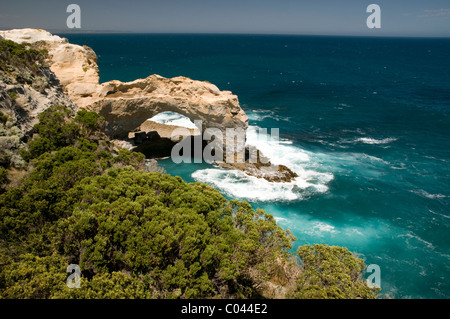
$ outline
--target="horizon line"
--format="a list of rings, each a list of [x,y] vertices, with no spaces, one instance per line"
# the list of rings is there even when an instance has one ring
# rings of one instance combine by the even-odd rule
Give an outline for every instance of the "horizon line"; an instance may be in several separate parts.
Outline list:
[[[158,32],[144,31],[139,31],[107,30],[78,30],[56,29],[48,28],[50,29],[29,27],[19,28],[6,28],[0,27],[0,31],[4,31],[16,29],[24,29],[28,28],[33,29],[39,29],[47,31],[53,34],[132,34],[165,35],[232,35],[255,36],[307,36],[330,37],[353,37],[376,38],[410,38],[433,39],[449,39],[450,35],[412,35],[380,34],[375,34],[371,35],[365,34],[353,34],[349,33],[337,34],[313,33],[290,33],[276,32],[272,33],[268,32],[260,32],[256,33],[252,32],[198,32],[162,31]]]
[[[313,33],[268,33],[260,32],[262,33],[242,32],[172,32],[160,32],[138,31],[129,31],[107,30],[85,30],[81,31],[69,30],[63,30],[49,29],[48,32],[56,34],[126,34],[159,35],[232,35],[255,36],[312,36],[335,37],[353,37],[376,38],[413,38],[446,39],[450,39],[450,35],[446,36],[442,35],[389,35],[385,34],[379,35],[355,34],[335,34]]]

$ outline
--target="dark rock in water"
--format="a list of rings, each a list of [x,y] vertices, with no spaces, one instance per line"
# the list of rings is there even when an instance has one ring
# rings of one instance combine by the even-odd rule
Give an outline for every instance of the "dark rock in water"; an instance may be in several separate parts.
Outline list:
[[[176,143],[168,138],[161,138],[160,134],[156,131],[139,131],[131,133],[130,137],[133,141],[135,146],[132,150],[134,151],[143,153],[146,157],[148,159],[166,157],[171,155],[171,151],[173,147]]]
[[[161,138],[157,131],[149,131],[151,132],[147,132],[146,136],[149,141],[151,141],[156,140]]]
[[[138,131],[140,132],[136,132],[132,133],[134,134],[133,140],[135,145],[139,145],[150,141],[156,141],[160,139],[162,139],[161,138],[157,131],[152,131],[148,132],[142,131]]]
[[[167,157],[171,155],[171,151],[173,147],[176,143],[167,138],[159,138],[155,136],[150,140],[145,138],[144,142],[136,146],[133,150],[134,151],[143,153],[147,159]]]
[[[245,161],[241,162],[236,161],[237,157],[235,155],[235,161],[230,163],[230,162],[219,162],[216,163],[223,167],[233,169],[237,169],[242,171],[248,175],[253,176],[259,178],[263,178],[270,182],[290,182],[298,176],[294,171],[283,165],[276,165],[271,163],[268,158],[264,156],[261,152],[252,146],[250,147],[246,147],[245,156]],[[250,156],[253,152],[253,160],[250,160]],[[256,162],[253,162],[255,158],[256,158]]]
[[[134,142],[136,145],[140,145],[140,144],[144,143],[147,137],[147,136],[146,132],[136,132],[134,135]]]

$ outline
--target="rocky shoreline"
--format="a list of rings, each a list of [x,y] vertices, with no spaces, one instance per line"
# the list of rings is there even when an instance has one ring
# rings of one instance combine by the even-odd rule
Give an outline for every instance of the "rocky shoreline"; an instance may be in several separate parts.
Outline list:
[[[0,74],[6,81],[0,82],[0,106],[8,114],[14,109],[23,110],[15,118],[23,130],[30,131],[40,113],[50,106],[56,104],[64,104],[74,110],[79,108],[97,112],[106,119],[108,136],[130,149],[144,153],[149,158],[154,158],[170,156],[170,150],[184,135],[175,140],[171,136],[176,126],[147,121],[151,117],[159,113],[167,111],[177,112],[193,120],[201,120],[203,128],[197,130],[189,129],[190,136],[201,134],[207,128],[217,128],[225,134],[227,128],[241,129],[244,135],[248,125],[248,117],[240,106],[237,96],[228,91],[222,91],[209,82],[196,81],[182,76],[168,79],[158,75],[151,75],[146,78],[128,82],[123,82],[115,80],[100,84],[96,53],[91,48],[70,43],[65,39],[40,29],[14,29],[0,32],[0,37],[19,43],[36,47],[47,52],[46,66],[41,66],[42,76],[28,76],[31,80],[19,83],[6,74]],[[271,182],[290,182],[298,175],[284,165],[275,165],[267,161],[257,159],[256,163],[250,163],[248,159],[241,163],[227,163],[227,161],[216,161],[221,167],[240,170],[249,175],[265,179]],[[247,154],[256,150],[243,145],[238,145],[238,149],[245,149]],[[24,72],[16,70],[19,75]]]
[[[245,152],[246,156],[243,162],[238,162],[236,161],[232,163],[224,162],[216,162],[219,166],[230,169],[234,169],[239,170],[245,173],[245,174],[259,178],[262,178],[270,182],[290,182],[294,180],[298,175],[293,171],[284,165],[276,164],[271,163],[269,159],[265,157],[260,151],[253,147],[247,145]],[[256,162],[250,160],[249,154],[253,152],[256,153]]]

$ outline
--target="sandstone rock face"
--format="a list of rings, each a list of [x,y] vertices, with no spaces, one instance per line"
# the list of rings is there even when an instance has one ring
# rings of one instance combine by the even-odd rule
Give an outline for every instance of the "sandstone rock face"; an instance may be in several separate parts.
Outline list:
[[[67,39],[52,34],[44,30],[36,29],[12,29],[14,30],[0,31],[0,37],[20,43],[33,43],[41,41],[48,51],[50,58],[50,68],[56,75],[63,87],[65,92],[77,105],[80,98],[86,97],[92,95],[95,91],[99,83],[99,72],[97,64],[97,57],[95,53],[91,48],[68,43]]]
[[[55,46],[51,46],[49,52],[52,61],[50,69],[56,74],[62,85],[65,91],[76,104],[82,99],[93,95],[97,89],[99,82],[99,72],[97,64],[97,57],[94,51],[90,48],[86,46],[81,47],[81,46],[68,43],[63,43]]]
[[[52,85],[51,83],[55,78],[53,73],[49,72],[46,78],[50,83],[44,90],[38,90],[31,85],[18,83],[8,84],[2,83],[0,80],[0,107],[3,112],[13,117],[22,131],[27,135],[38,121],[38,114],[39,114],[52,105],[64,105],[73,110],[77,110],[77,107],[63,92],[61,87],[57,85]]]
[[[61,104],[66,106],[75,111],[77,107],[63,91],[60,81],[48,66],[41,65],[38,71],[32,70],[24,64],[20,66],[6,63],[6,65],[2,70],[0,67],[0,108],[2,112],[13,118],[16,125],[20,128],[24,135],[29,135],[33,126],[38,120],[38,114],[42,112],[50,106]],[[44,41],[43,46],[48,47],[63,45],[66,41],[43,30],[29,29],[18,30],[0,31],[0,37],[20,43],[26,43]]]
[[[169,79],[156,75],[150,75],[149,77],[125,83],[118,81],[112,81],[101,84],[93,95],[86,98],[87,106],[82,104],[85,108],[96,111],[103,116],[109,123],[112,135],[116,137],[126,137],[128,132],[138,127],[146,120],[161,112],[170,111],[176,112],[190,118],[193,123],[196,119],[202,121],[202,131],[209,127],[219,128],[224,131],[228,128],[240,128],[247,129],[249,119],[239,105],[237,97],[228,91],[221,91],[214,85],[207,82],[196,81],[183,77],[177,77]]]
[[[37,43],[48,51],[50,69],[43,69],[46,75],[41,79],[34,79],[34,86],[17,85],[0,74],[0,106],[19,106],[19,110],[23,110],[22,114],[15,115],[24,130],[30,129],[37,119],[37,115],[51,105],[63,104],[75,110],[79,107],[97,112],[107,120],[110,137],[118,141],[127,141],[129,132],[141,130],[141,124],[159,113],[169,111],[176,112],[187,117],[193,122],[200,120],[202,133],[208,128],[218,128],[223,134],[224,150],[230,146],[236,151],[235,155],[245,153],[245,135],[248,125],[248,117],[240,106],[237,96],[228,91],[221,91],[214,85],[208,82],[197,81],[184,77],[165,78],[158,75],[151,75],[146,78],[128,82],[123,82],[115,80],[100,84],[96,53],[91,48],[68,43],[67,39],[56,36],[44,30],[36,29],[14,29],[0,32],[1,37],[20,43]],[[221,163],[225,167],[232,169],[239,169],[250,175],[276,182],[291,181],[297,175],[282,165],[266,165],[246,163],[229,165]],[[236,134],[227,137],[227,129],[235,129]],[[160,139],[175,142],[167,135]],[[125,143],[127,148],[134,147],[129,143]],[[14,102],[8,92],[13,92]],[[226,144],[230,139],[234,145]],[[165,143],[161,148],[167,148]]]
[[[37,29],[21,29],[17,30],[0,31],[0,36],[21,43],[25,42],[30,43],[44,40],[52,62],[50,68],[56,75],[70,99],[80,107],[98,112],[109,122],[109,133],[114,138],[127,138],[128,132],[137,128],[145,121],[160,112],[171,111],[184,115],[193,120],[202,120],[202,131],[208,128],[218,128],[225,133],[226,128],[241,128],[245,131],[248,126],[248,117],[240,107],[237,96],[228,91],[221,91],[214,85],[208,82],[196,81],[182,76],[169,79],[158,75],[151,75],[147,78],[124,83],[116,80],[99,84],[99,73],[97,63],[97,57],[91,48],[68,43],[66,39],[53,35],[46,31]]]

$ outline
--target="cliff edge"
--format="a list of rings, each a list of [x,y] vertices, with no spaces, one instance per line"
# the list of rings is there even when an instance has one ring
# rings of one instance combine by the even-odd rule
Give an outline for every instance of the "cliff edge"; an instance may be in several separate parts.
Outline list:
[[[238,138],[231,137],[235,152],[242,154],[249,151],[245,144],[245,136],[248,125],[248,117],[240,106],[237,96],[228,91],[220,91],[217,86],[206,81],[197,81],[182,76],[167,78],[155,74],[143,79],[126,82],[115,80],[99,84],[99,71],[96,54],[91,48],[69,43],[68,40],[40,29],[14,29],[0,32],[0,37],[45,52],[45,60],[39,68],[39,79],[44,83],[44,87],[37,88],[38,94],[32,80],[18,87],[6,86],[2,83],[14,83],[15,79],[0,81],[0,91],[7,92],[13,91],[20,95],[14,102],[17,108],[24,110],[27,116],[18,114],[16,118],[26,124],[26,130],[30,129],[35,122],[37,115],[52,104],[63,104],[73,109],[80,108],[97,112],[106,119],[108,134],[112,139],[127,140],[130,132],[139,131],[141,125],[150,118],[162,112],[171,111],[187,116],[192,122],[200,120],[202,124],[199,128],[202,133],[208,128],[218,128],[223,134],[223,144],[226,148],[228,128],[236,129],[233,134]],[[277,182],[289,181],[297,175],[284,166],[253,164],[248,162],[221,166],[242,170],[247,174]],[[1,106],[9,105],[12,109],[12,98],[3,93],[0,99]]]
[[[68,96],[78,107],[94,111],[105,117],[109,124],[108,128],[112,137],[121,138],[126,138],[128,133],[153,116],[164,111],[173,111],[186,116],[192,120],[202,120],[204,127],[214,127],[225,131],[226,128],[241,128],[246,130],[248,126],[248,117],[240,106],[237,96],[228,91],[221,91],[214,85],[208,82],[197,81],[182,76],[169,79],[158,75],[151,75],[144,79],[139,79],[130,82],[112,81],[99,84],[99,72],[96,53],[89,47],[68,43],[67,39],[51,34],[45,30],[33,29],[14,29],[16,30],[0,31],[0,36],[18,43],[39,43],[48,50],[50,69],[60,81],[64,91]]]

